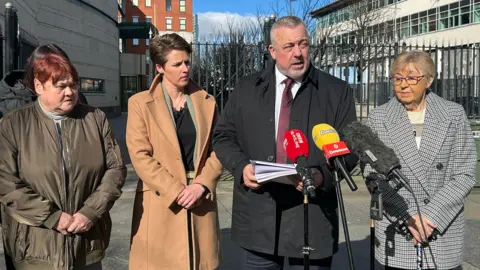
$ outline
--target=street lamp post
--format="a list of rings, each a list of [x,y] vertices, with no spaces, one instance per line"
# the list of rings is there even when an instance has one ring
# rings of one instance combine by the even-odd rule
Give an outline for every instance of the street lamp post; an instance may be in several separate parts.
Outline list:
[[[268,63],[270,59],[268,49],[268,47],[271,43],[271,37],[270,32],[273,25],[276,19],[276,16],[273,14],[269,15],[271,16],[265,18],[264,23],[264,46],[265,44],[264,51],[264,68],[266,68],[267,64]]]
[[[154,71],[153,62],[150,57],[150,51],[149,49],[150,43],[149,44],[148,48],[147,46],[147,50],[146,54],[148,55],[149,69],[148,83],[148,87],[150,87],[153,79],[153,73]],[[149,37],[150,41],[149,42],[151,42],[152,36],[153,38],[153,33],[151,28],[150,27],[149,33]]]

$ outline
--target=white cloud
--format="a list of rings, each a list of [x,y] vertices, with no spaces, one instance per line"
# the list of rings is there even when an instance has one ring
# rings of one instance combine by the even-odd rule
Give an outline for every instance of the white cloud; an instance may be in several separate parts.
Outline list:
[[[235,27],[240,27],[246,24],[251,24],[252,22],[258,25],[257,15],[241,15],[237,13],[233,13],[227,12],[224,13],[220,12],[206,12],[202,13],[198,13],[199,37],[201,41],[205,39],[209,40],[213,38],[215,34],[228,32],[229,23]]]

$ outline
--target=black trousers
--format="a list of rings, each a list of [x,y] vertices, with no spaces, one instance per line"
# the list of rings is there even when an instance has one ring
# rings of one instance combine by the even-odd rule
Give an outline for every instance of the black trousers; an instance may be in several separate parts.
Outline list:
[[[285,258],[282,256],[277,256],[248,250],[244,250],[244,257],[243,264],[241,270],[282,270],[284,266],[284,262]],[[332,257],[323,259],[317,260],[310,259],[310,270],[330,270],[332,262]],[[288,258],[289,266],[289,270],[300,270],[304,269],[304,263],[303,258]]]

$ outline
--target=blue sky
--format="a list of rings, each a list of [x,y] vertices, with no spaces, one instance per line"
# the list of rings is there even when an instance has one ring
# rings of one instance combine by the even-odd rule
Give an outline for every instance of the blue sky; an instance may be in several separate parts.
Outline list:
[[[269,9],[269,1],[261,0],[262,1],[256,0],[194,0],[194,9],[195,13],[214,12],[223,12],[238,13],[239,15],[243,15],[256,14],[257,10],[257,5],[264,9]]]
[[[194,0],[194,13],[198,14],[199,36],[200,40],[210,37],[222,32],[226,32],[227,21],[232,22],[236,25],[243,27],[243,25],[250,25],[252,21],[258,24],[258,15],[268,15],[275,12],[277,16],[285,16],[289,11],[289,0]],[[294,0],[292,3],[294,14],[299,10],[298,8],[309,2],[312,8],[306,10],[315,9],[333,0]],[[295,15],[304,16],[299,14]]]

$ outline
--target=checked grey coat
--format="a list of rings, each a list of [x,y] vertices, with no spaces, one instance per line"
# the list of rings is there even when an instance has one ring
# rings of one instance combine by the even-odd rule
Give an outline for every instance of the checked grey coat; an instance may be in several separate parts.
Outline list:
[[[386,145],[394,150],[401,163],[402,171],[409,181],[418,201],[422,215],[432,221],[437,227],[440,233],[437,239],[424,249],[423,269],[453,269],[462,263],[464,246],[465,219],[464,214],[464,203],[468,194],[475,184],[476,162],[476,148],[471,129],[462,106],[444,99],[431,92],[426,96],[426,109],[424,127],[419,151],[416,144],[413,129],[404,106],[395,98],[374,110],[369,117],[367,123]],[[381,264],[397,268],[416,269],[416,250],[412,241],[407,241],[405,236],[391,224],[400,224],[417,213],[413,197],[404,187],[397,192],[390,188],[383,191],[384,213],[383,220],[375,222],[376,258]],[[364,176],[367,177],[373,170],[368,164],[364,169]]]

